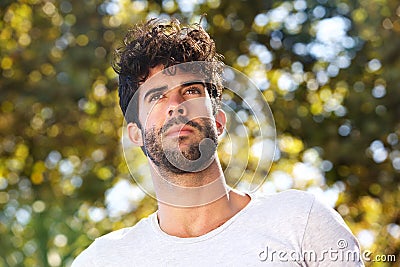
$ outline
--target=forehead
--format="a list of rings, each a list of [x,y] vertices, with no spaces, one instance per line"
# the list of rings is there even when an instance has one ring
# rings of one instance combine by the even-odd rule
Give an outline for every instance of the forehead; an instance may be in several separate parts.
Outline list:
[[[181,85],[189,83],[198,82],[205,83],[208,79],[205,75],[199,72],[191,71],[187,71],[180,68],[181,67],[174,66],[164,69],[162,65],[150,69],[148,77],[143,84],[141,84],[139,88],[139,92],[140,96],[143,96],[145,92],[151,89],[163,87],[167,88],[169,90]]]

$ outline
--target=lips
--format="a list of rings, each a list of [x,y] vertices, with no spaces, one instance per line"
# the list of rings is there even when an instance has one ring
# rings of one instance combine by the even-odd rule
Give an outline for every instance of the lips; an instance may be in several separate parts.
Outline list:
[[[174,137],[179,136],[183,136],[192,134],[194,131],[194,130],[191,126],[185,125],[179,124],[181,125],[176,125],[171,127],[166,131],[165,136]]]

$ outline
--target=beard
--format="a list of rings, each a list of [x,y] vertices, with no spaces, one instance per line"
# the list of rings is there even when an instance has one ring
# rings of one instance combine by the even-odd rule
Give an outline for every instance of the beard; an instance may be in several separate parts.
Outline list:
[[[172,118],[161,129],[157,130],[153,127],[144,133],[144,138],[145,142],[144,147],[145,152],[152,161],[161,171],[165,171],[176,174],[180,174],[198,172],[207,168],[214,159],[216,150],[218,143],[218,135],[211,119],[205,118],[199,118],[199,122],[189,121],[186,117],[181,116]],[[163,139],[163,134],[171,127],[175,125],[188,125],[195,129],[195,133],[184,136],[178,136],[171,140]],[[191,142],[182,148],[181,147],[182,142]]]

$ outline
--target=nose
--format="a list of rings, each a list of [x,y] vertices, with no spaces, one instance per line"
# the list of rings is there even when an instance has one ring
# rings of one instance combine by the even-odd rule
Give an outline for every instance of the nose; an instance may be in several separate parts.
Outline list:
[[[176,94],[177,95],[172,95],[171,94],[167,114],[172,117],[175,116],[186,116],[187,114],[187,110],[186,106],[184,102],[185,100],[180,95]]]

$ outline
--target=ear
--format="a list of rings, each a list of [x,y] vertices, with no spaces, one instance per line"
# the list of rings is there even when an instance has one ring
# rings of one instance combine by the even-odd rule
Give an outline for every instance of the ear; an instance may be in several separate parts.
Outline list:
[[[217,129],[218,135],[221,135],[223,132],[226,125],[226,116],[225,112],[221,109],[218,109],[218,110],[215,116]]]
[[[133,144],[134,143],[137,146],[143,146],[143,142],[142,133],[141,129],[138,127],[136,123],[129,122],[127,126],[128,134],[129,138]]]

